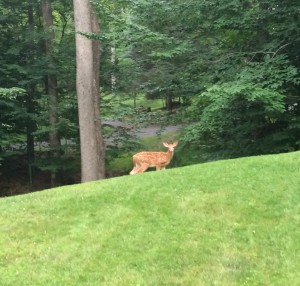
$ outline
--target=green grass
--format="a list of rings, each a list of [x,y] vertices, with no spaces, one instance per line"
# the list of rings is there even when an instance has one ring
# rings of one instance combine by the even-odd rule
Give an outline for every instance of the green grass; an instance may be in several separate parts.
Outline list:
[[[139,96],[136,101],[136,104],[137,108],[143,106],[145,108],[146,108],[150,107],[152,111],[160,109],[164,107],[164,101],[161,99],[153,99],[151,100],[147,99],[143,96],[144,97]],[[132,106],[133,104],[133,99],[131,102]]]
[[[300,285],[300,152],[286,154],[246,158],[216,162],[139,175],[122,177],[86,184],[69,186],[21,196],[0,199],[0,285],[166,285]]]
[[[162,109],[164,106],[164,100],[160,99],[147,99],[144,94],[138,94],[136,97],[135,105],[136,103],[136,108],[142,107],[146,108],[150,107],[152,111]],[[120,102],[123,106],[125,105],[130,107],[134,107],[134,101],[133,96],[127,95],[123,95],[105,94],[105,99],[109,100],[114,99],[114,108],[118,108],[120,106]],[[118,102],[119,99],[119,104]]]

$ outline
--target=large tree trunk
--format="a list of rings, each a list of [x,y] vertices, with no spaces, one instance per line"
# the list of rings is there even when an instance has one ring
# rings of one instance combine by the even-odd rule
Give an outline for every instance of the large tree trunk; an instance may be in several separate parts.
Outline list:
[[[76,83],[78,103],[79,119],[81,154],[81,178],[82,182],[92,181],[104,178],[104,149],[103,140],[101,132],[101,127],[99,105],[99,45],[86,37],[81,33],[90,33],[99,28],[97,21],[96,16],[92,14],[89,0],[73,0],[74,8],[75,25],[76,35],[76,64],[77,66]]]
[[[51,4],[51,0],[42,0],[42,8],[43,20],[44,28],[47,33],[46,46],[46,52],[48,60],[50,73],[47,75],[46,84],[46,91],[49,97],[49,121],[51,130],[49,136],[49,140],[51,152],[54,158],[59,155],[60,141],[56,126],[58,120],[57,109],[57,78],[54,72],[53,52],[54,48],[54,41],[53,22],[53,18]],[[56,179],[56,172],[52,170],[51,175],[51,185],[52,187],[57,184]]]

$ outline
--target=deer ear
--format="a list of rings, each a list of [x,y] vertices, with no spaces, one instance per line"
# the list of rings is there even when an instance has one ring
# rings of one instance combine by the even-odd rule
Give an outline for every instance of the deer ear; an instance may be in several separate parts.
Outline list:
[[[178,145],[179,142],[177,141],[176,140],[173,144],[174,147]]]
[[[168,148],[169,146],[170,145],[166,142],[163,142],[163,145]]]

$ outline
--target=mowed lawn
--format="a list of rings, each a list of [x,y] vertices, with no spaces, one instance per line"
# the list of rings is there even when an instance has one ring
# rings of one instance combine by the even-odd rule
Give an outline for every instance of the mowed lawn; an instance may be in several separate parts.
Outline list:
[[[87,184],[69,186],[21,196],[0,199],[0,285],[131,285],[289,285],[300,285],[300,152],[286,154],[254,157],[222,161],[157,172],[148,172],[140,175],[120,177]]]

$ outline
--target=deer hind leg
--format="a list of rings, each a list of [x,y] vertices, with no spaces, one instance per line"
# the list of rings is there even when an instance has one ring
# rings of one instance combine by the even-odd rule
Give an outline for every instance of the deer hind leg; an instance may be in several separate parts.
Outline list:
[[[147,164],[142,164],[137,168],[136,169],[134,174],[141,173],[142,173],[148,169],[149,167],[149,165]]]
[[[149,165],[147,164],[142,164],[140,165],[136,164],[130,173],[130,175],[139,174],[137,173],[142,173],[149,168]]]
[[[133,175],[137,173],[136,170],[137,172],[137,167],[136,166],[131,170],[132,171],[128,174]]]
[[[133,168],[130,173],[130,175],[136,174],[137,172],[140,167],[138,164],[135,164]]]
[[[129,174],[132,175],[137,173],[137,171],[140,167],[140,166],[135,159],[134,157],[133,159],[133,163],[134,167],[133,168]]]

